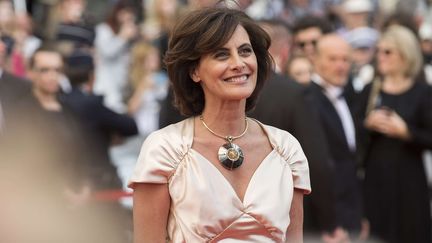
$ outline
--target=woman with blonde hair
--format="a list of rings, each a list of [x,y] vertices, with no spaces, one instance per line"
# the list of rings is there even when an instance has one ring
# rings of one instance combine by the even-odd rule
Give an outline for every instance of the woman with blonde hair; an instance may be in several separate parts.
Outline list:
[[[432,95],[431,88],[415,79],[422,66],[422,57],[418,41],[413,32],[405,27],[394,25],[385,30],[380,39],[377,48],[377,69],[379,76],[372,84],[366,87],[360,98],[360,113],[363,118],[359,119],[363,125],[360,139],[364,141],[363,154],[365,169],[365,212],[371,226],[371,235],[387,242],[431,242],[431,224],[428,188],[422,160],[422,151],[428,148],[432,148]]]
[[[145,41],[140,41],[133,46],[131,50],[130,86],[132,87],[133,93],[128,102],[128,113],[134,116],[141,135],[145,137],[158,128],[159,118],[160,101],[164,99],[167,93],[168,85],[168,78],[166,74],[160,70],[160,65],[159,50],[155,47]]]

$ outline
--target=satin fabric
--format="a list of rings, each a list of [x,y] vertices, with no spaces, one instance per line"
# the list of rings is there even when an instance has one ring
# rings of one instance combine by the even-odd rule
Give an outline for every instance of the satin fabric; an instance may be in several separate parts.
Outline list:
[[[175,243],[184,242],[285,242],[287,229],[290,223],[289,212],[294,188],[302,189],[306,193],[311,192],[309,177],[309,172],[306,158],[297,140],[287,132],[276,128],[259,123],[268,137],[273,149],[264,159],[254,173],[248,186],[242,202],[231,185],[217,168],[203,156],[192,148],[194,133],[194,119],[190,118],[150,134],[144,143],[135,169],[128,186],[133,188],[135,183],[168,183],[171,202],[167,229],[170,240]]]

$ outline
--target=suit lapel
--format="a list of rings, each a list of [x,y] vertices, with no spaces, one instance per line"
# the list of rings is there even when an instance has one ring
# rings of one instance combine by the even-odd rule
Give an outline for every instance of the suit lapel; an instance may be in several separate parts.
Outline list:
[[[324,119],[323,121],[327,123],[329,128],[330,126],[334,132],[332,133],[337,135],[346,145],[348,148],[348,143],[347,143],[345,134],[341,119],[335,108],[332,103],[329,99],[324,93],[324,91],[322,87],[317,84],[312,82],[311,85],[314,91],[319,106],[318,108],[322,118]]]

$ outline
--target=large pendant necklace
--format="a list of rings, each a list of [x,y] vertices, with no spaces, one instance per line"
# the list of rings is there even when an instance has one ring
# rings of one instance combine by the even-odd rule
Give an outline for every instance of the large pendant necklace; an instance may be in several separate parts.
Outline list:
[[[205,128],[209,131],[214,135],[221,138],[225,139],[227,142],[220,147],[218,151],[218,158],[223,167],[229,170],[233,170],[237,168],[242,164],[244,159],[244,155],[241,149],[238,145],[233,143],[234,140],[243,136],[246,134],[248,127],[248,121],[245,117],[245,128],[241,135],[235,136],[223,136],[216,133],[210,129],[204,121],[203,117],[201,114],[200,119]]]

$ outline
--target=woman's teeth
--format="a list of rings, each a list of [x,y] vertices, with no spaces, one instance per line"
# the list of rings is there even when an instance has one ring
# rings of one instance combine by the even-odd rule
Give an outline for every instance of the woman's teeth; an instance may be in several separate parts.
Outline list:
[[[247,79],[247,75],[243,75],[241,76],[233,77],[225,80],[228,82],[241,82],[246,80]]]

